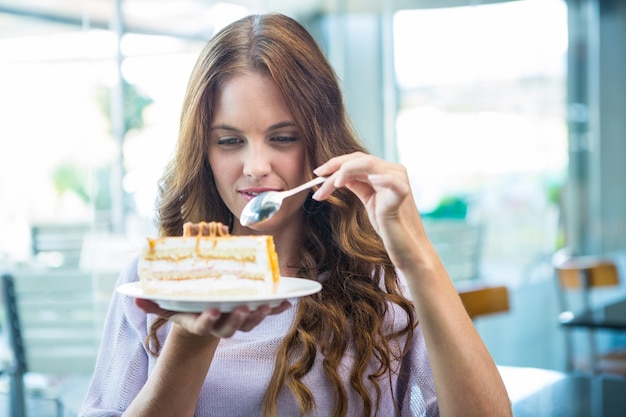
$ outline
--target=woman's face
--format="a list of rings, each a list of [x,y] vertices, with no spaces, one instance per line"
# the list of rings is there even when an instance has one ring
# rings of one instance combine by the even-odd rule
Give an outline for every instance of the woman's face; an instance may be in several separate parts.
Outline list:
[[[289,189],[298,185],[305,181],[304,165],[305,145],[296,127],[294,119],[274,82],[270,77],[256,73],[249,73],[235,76],[222,85],[216,100],[216,109],[211,129],[209,144],[209,160],[219,194],[231,212],[238,219],[246,203],[259,193],[273,190],[277,191]],[[261,233],[270,232],[278,227],[284,227],[293,222],[302,222],[302,206],[308,193],[302,193],[285,201],[281,210],[271,219],[252,228]],[[253,233],[235,221],[233,233]]]

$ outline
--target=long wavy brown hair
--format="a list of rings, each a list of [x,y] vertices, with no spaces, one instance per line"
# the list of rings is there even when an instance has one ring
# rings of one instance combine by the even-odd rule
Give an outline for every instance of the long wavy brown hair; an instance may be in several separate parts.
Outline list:
[[[274,372],[263,402],[264,417],[277,414],[277,398],[284,387],[290,389],[299,404],[302,416],[315,410],[314,395],[301,380],[311,369],[317,356],[321,355],[325,374],[335,393],[333,417],[347,416],[349,389],[362,398],[363,416],[376,415],[378,398],[382,389],[393,389],[391,381],[394,365],[406,353],[393,342],[407,336],[406,346],[410,346],[417,323],[411,302],[402,295],[396,271],[379,237],[371,225],[364,207],[355,195],[345,189],[338,189],[325,203],[308,199],[303,207],[305,215],[305,236],[299,248],[301,263],[298,267],[300,277],[315,280],[322,274],[327,274],[321,293],[301,299],[297,306],[295,323],[287,332],[277,352]],[[168,236],[181,235],[185,222],[216,221],[231,225],[233,217],[218,194],[209,162],[207,141],[215,110],[215,99],[220,85],[237,74],[255,72],[271,76],[289,106],[306,149],[304,171],[308,172],[335,156],[364,150],[348,120],[337,78],[312,36],[296,20],[277,14],[248,16],[229,25],[213,37],[201,53],[190,78],[182,111],[179,138],[175,156],[166,169],[161,181],[157,209],[160,234]],[[385,324],[385,317],[394,304],[406,313],[406,327],[394,329]],[[351,386],[344,386],[339,370],[341,361],[348,352],[354,357],[349,379]],[[159,319],[151,328],[150,345],[158,352],[156,328],[164,322]]]

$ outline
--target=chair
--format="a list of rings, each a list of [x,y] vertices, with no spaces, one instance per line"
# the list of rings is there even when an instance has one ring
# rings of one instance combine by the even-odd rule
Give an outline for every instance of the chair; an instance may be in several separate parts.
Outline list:
[[[509,292],[507,286],[493,286],[486,285],[482,286],[476,286],[459,289],[459,295],[471,319],[474,320],[479,317],[510,311]]]
[[[8,378],[10,417],[26,416],[27,400],[45,400],[53,404],[54,416],[66,415],[63,395],[80,395],[85,389],[95,363],[98,333],[95,325],[90,276],[84,273],[65,271],[48,273],[4,274],[1,281],[4,312],[4,325],[12,357],[3,371]],[[37,410],[34,415],[43,414]]]
[[[557,293],[560,312],[558,321],[562,323],[572,318],[576,314],[591,312],[594,307],[593,295],[608,287],[617,287],[620,283],[619,272],[614,262],[603,257],[585,256],[572,256],[568,249],[561,249],[554,254],[553,261],[557,284]],[[578,358],[574,351],[574,336],[571,328],[565,327],[566,367],[568,371],[580,370],[595,373],[609,373],[626,374],[626,350],[611,351],[599,353],[596,344],[596,329],[590,327],[585,329],[588,337],[589,354],[586,360]]]
[[[79,265],[84,236],[90,231],[90,225],[83,223],[38,223],[31,226],[31,238],[32,254],[45,265],[52,267],[75,268]]]
[[[424,228],[429,238],[441,259],[452,281],[456,283],[479,279],[483,229],[481,224],[458,219],[424,219]]]

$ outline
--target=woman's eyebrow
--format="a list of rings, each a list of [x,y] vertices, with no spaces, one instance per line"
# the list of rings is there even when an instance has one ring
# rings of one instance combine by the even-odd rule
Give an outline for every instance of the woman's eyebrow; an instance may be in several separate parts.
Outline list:
[[[283,128],[288,127],[296,127],[295,123],[290,121],[283,121],[285,122],[280,122],[269,127],[268,130],[274,130]]]
[[[216,130],[224,130],[236,132],[240,132],[242,131],[232,126],[224,124],[220,124],[218,125],[212,126],[210,129],[211,131]]]
[[[269,126],[268,131],[279,129],[287,127],[296,127],[296,123],[289,121],[283,121],[285,122],[280,122],[273,125]],[[241,130],[229,125],[225,124],[218,124],[210,128],[211,131],[216,130],[223,130],[235,132],[242,132]]]

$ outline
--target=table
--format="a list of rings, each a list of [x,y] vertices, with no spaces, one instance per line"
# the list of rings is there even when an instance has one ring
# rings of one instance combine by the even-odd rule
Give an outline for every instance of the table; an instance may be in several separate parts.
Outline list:
[[[626,417],[626,378],[603,375],[592,376],[584,374],[564,373],[542,369],[518,367],[499,367],[513,405],[514,417]]]
[[[626,299],[622,299],[603,306],[597,307],[589,311],[577,314],[562,314],[559,319],[561,325],[568,327],[581,327],[612,330],[626,330]]]

